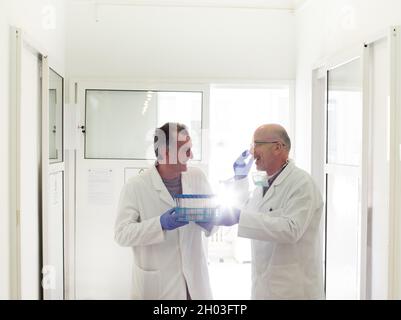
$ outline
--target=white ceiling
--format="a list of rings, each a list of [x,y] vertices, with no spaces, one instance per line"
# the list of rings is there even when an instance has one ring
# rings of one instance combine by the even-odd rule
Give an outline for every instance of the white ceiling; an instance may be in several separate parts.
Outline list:
[[[73,0],[73,2],[80,3],[93,3],[113,5],[113,4],[120,5],[124,4],[125,5],[152,6],[186,6],[190,7],[194,6],[207,7],[236,7],[253,8],[274,9],[293,10],[298,8],[308,0]]]

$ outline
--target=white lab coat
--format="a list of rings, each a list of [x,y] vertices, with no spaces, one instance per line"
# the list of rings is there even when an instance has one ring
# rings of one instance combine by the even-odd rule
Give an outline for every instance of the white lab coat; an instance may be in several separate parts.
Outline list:
[[[175,203],[164,184],[156,168],[153,166],[142,174],[130,179],[122,189],[118,209],[118,214],[115,227],[115,239],[122,246],[132,247],[134,256],[132,278],[132,299],[169,299],[174,300],[187,298],[186,285],[192,299],[212,299],[208,271],[205,238],[209,233],[193,222],[180,228],[170,231],[163,231],[160,224],[160,215],[169,209],[175,207]],[[182,173],[182,185],[183,193],[192,194],[210,194],[211,189],[205,176],[199,168],[188,168],[188,172]]]
[[[323,282],[322,247],[322,226],[321,221],[323,202],[320,193],[310,175],[297,167],[291,161],[275,180],[264,197],[262,187],[256,188],[241,211],[238,232],[238,236],[252,239],[252,299],[324,299]],[[236,188],[248,190],[247,178],[236,182]]]

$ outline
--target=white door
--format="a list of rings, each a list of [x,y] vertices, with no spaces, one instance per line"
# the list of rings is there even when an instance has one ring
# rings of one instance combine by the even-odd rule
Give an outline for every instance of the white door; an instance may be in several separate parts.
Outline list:
[[[47,149],[42,147],[47,141],[48,131],[43,129],[47,119],[47,97],[43,93],[47,91],[47,57],[33,46],[26,38],[19,29],[12,28],[11,32],[12,46],[13,51],[11,55],[12,94],[11,125],[13,131],[11,135],[11,193],[12,213],[11,220],[12,226],[11,230],[12,262],[11,268],[12,298],[17,299],[41,299],[43,295],[41,284],[41,270],[43,253],[42,240],[42,226],[43,214],[46,209],[46,178],[45,180],[47,160],[43,161]]]
[[[64,282],[65,277],[64,266],[64,175],[65,168],[64,165],[63,129],[64,97],[64,85],[63,78],[53,70],[49,68],[48,114],[49,116],[48,134],[49,138],[48,156],[48,191],[47,202],[48,206],[43,219],[43,283],[44,299],[49,300],[60,300],[64,299]]]
[[[20,230],[21,299],[39,299],[41,295],[40,280],[41,276],[40,272],[41,258],[41,237],[40,233],[41,213],[41,199],[39,196],[41,189],[41,178],[39,169],[41,164],[41,88],[40,80],[41,67],[41,61],[36,51],[34,50],[24,42],[22,46],[21,59],[21,98],[20,121]]]
[[[48,58],[44,51],[37,48],[27,36],[20,29],[12,28],[11,35],[13,52],[11,56],[12,94],[12,102],[11,121],[13,130],[11,145],[12,168],[11,173],[11,196],[13,209],[11,219],[14,228],[11,228],[12,264],[12,298],[17,299],[64,299],[64,277],[63,208],[64,204],[62,140],[63,102],[63,83],[55,80],[52,72],[49,77]],[[49,92],[49,82],[53,85]],[[50,117],[52,126],[48,127]],[[58,126],[59,134],[55,133]]]
[[[326,255],[325,264],[326,294],[328,299],[388,299],[391,283],[389,271],[391,261],[395,261],[391,256],[391,218],[394,211],[391,207],[391,197],[394,186],[391,182],[392,154],[394,147],[390,142],[395,140],[395,132],[391,130],[391,124],[395,123],[390,115],[397,110],[396,100],[392,94],[391,83],[395,83],[394,63],[396,55],[390,55],[392,38],[397,29],[392,29],[390,33],[365,44],[360,56],[355,55],[353,60],[335,57],[332,63],[335,67],[324,67],[314,71],[313,106],[313,137],[312,144],[313,174],[326,196]],[[327,119],[325,127],[321,125],[323,118]],[[323,140],[321,132],[326,132]],[[321,72],[328,69],[327,73]]]
[[[325,172],[326,178],[326,299],[357,299],[359,295],[359,275],[360,247],[359,238],[360,234],[361,200],[362,126],[363,121],[362,104],[362,63],[360,57],[329,70],[327,76],[328,81],[327,96],[327,143]]]
[[[156,86],[149,87],[124,84],[87,83],[80,81],[78,85],[78,104],[80,112],[79,131],[80,142],[77,159],[76,176],[75,259],[75,290],[77,299],[130,299],[131,271],[133,257],[131,249],[118,246],[114,240],[114,228],[117,206],[121,189],[124,183],[131,177],[154,163],[153,136],[155,128],[169,121],[183,123],[189,126],[194,146],[194,160],[191,165],[203,166],[202,158],[205,151],[202,142],[202,130],[208,126],[204,120],[208,99],[206,90],[199,86]]]

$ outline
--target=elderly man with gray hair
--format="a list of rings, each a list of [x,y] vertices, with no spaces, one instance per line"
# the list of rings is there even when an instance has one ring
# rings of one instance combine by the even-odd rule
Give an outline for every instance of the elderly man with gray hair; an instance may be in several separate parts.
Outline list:
[[[275,124],[267,124],[259,127],[254,133],[250,151],[244,151],[234,164],[235,179],[233,183],[234,189],[243,193],[248,191],[248,181],[247,176],[254,160],[258,171],[266,172],[265,178],[257,186],[251,196],[246,196],[247,200],[241,209],[236,208],[224,209],[215,225],[230,226],[238,223],[238,236],[252,239],[252,299],[324,299],[323,283],[322,244],[322,226],[321,222],[323,203],[321,195],[311,176],[306,172],[296,167],[293,161],[288,158],[291,147],[291,141],[286,131],[282,126]]]

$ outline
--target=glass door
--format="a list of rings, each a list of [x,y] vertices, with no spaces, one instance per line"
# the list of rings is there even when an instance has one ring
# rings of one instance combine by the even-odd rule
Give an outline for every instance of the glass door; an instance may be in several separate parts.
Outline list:
[[[358,58],[329,70],[327,74],[327,94],[326,115],[327,119],[326,134],[326,162],[325,166],[326,184],[326,299],[359,299],[360,242],[361,194],[362,128],[363,118],[362,101],[362,70],[361,59]]]
[[[42,221],[43,247],[43,267],[42,271],[43,277],[42,284],[45,300],[63,300],[65,291],[64,284],[64,193],[64,175],[65,171],[64,160],[63,126],[64,102],[64,79],[53,70],[49,68],[48,113],[49,118],[48,131],[48,146],[49,150],[48,157],[49,158],[47,188],[47,209]]]

